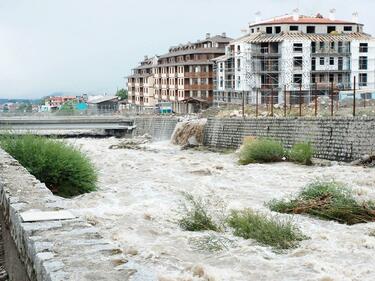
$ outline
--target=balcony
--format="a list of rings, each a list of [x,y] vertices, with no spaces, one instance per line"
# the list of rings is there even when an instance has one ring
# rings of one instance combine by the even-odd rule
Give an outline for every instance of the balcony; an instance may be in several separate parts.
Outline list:
[[[186,85],[184,86],[184,90],[193,91],[200,91],[198,90],[204,91],[208,91],[213,90],[213,85],[211,84],[195,84],[191,85]]]
[[[210,72],[185,72],[185,73],[184,77],[187,78],[213,78],[214,76],[213,72],[212,71]]]
[[[323,56],[327,55],[336,56],[334,55],[341,56],[350,56],[351,54],[350,48],[348,47],[341,47],[331,48],[327,47],[321,48],[318,47],[314,48],[312,46],[311,50],[311,54],[314,56]]]

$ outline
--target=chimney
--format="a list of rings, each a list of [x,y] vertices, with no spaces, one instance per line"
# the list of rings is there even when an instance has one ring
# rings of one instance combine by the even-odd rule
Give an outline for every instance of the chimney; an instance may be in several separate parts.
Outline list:
[[[352,15],[352,20],[354,23],[358,23],[359,19],[358,18],[358,12],[353,12]]]
[[[223,37],[227,37],[226,34],[226,32],[223,32],[221,36]]]
[[[330,9],[329,12],[329,19],[332,21],[336,20],[335,19],[335,15],[336,9],[332,8],[334,9]]]
[[[255,13],[255,23],[259,23],[261,20],[261,12],[259,11]]]
[[[297,8],[293,10],[293,19],[294,21],[298,21],[299,17],[299,9]]]
[[[210,33],[206,33],[206,39],[208,39],[212,36],[211,35]]]

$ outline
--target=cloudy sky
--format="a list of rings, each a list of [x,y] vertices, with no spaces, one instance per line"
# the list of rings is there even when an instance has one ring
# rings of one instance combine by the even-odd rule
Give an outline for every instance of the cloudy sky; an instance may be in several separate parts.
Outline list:
[[[12,0],[0,0],[0,98],[28,98],[44,96],[55,92],[78,93],[113,93],[125,84],[123,77],[129,74],[131,70],[144,56],[165,53],[169,46],[202,38],[206,33],[219,34],[225,31],[230,36],[234,38],[242,34],[240,30],[255,18],[255,12],[260,11],[263,18],[289,13],[298,6],[302,14],[314,14],[319,12],[326,16],[330,8],[337,8],[336,18],[350,20],[354,11],[359,12],[359,20],[365,24],[365,31],[375,35],[374,0],[358,0],[354,1],[340,0],[186,0]]]

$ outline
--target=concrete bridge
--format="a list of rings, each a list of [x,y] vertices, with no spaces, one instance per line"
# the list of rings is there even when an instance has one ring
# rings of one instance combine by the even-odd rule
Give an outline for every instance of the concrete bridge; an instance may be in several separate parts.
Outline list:
[[[97,135],[105,135],[123,136],[132,132],[135,127],[134,123],[134,119],[129,118],[117,117],[57,117],[39,118],[23,116],[22,117],[2,118],[0,116],[0,131],[30,132],[46,135],[88,135],[92,136]]]

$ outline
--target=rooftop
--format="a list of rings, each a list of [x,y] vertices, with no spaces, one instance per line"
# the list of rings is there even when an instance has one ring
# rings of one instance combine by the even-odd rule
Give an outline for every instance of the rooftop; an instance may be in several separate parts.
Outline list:
[[[332,19],[323,17],[320,13],[314,16],[299,15],[297,20],[295,20],[293,15],[291,15],[287,14],[287,15],[276,17],[266,20],[265,20],[250,24],[250,27],[259,25],[276,24],[359,24],[357,23],[352,21],[342,20]]]

